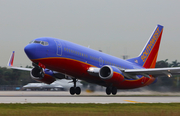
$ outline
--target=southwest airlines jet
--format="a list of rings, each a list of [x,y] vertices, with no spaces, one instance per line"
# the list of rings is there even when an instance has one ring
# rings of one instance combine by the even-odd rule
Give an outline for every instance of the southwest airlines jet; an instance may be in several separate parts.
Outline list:
[[[137,57],[125,60],[97,51],[80,45],[63,40],[54,38],[44,37],[35,39],[30,42],[24,49],[25,52],[29,59],[31,60],[34,67],[33,69],[25,68],[13,67],[14,51],[11,57],[8,64],[11,68],[15,69],[24,70],[30,71],[30,74],[32,78],[38,81],[50,84],[57,79],[69,78],[70,77],[73,81],[74,85],[70,89],[70,94],[72,95],[77,94],[78,96],[81,92],[81,88],[76,85],[77,79],[83,80],[87,82],[97,84],[106,87],[106,94],[108,95],[113,94],[114,96],[117,92],[117,89],[129,89],[141,87],[149,85],[157,80],[157,77],[166,76],[170,77],[173,75],[180,74],[180,67],[172,68],[155,68],[155,66],[163,30],[163,26],[159,25],[158,24],[151,36],[141,53]]]

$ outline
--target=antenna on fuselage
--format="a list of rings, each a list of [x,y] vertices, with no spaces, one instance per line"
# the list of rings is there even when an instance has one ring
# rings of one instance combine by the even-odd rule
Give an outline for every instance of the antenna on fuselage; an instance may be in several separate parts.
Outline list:
[[[124,48],[124,55],[122,55],[122,57],[124,60],[128,59],[129,56],[127,54],[127,50],[128,49]]]
[[[128,59],[128,55],[122,55],[122,58],[125,59],[123,60]]]

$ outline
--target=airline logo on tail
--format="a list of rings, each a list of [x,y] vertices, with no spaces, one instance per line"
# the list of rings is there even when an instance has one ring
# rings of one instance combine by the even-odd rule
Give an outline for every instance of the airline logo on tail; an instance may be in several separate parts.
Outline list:
[[[143,67],[146,68],[154,68],[155,66],[157,57],[160,44],[162,34],[163,30],[163,26],[159,25],[157,25],[157,26],[153,32],[145,46],[139,56],[134,58],[128,59],[128,61],[138,64],[138,65]]]
[[[9,60],[8,65],[9,66],[13,66],[14,56],[15,51],[14,50]]]
[[[142,61],[145,62],[147,58],[150,53],[150,52],[154,46],[156,42],[159,37],[161,32],[160,31],[158,26],[157,28],[153,35],[151,39],[147,45],[144,51],[143,52],[142,56],[141,57]]]

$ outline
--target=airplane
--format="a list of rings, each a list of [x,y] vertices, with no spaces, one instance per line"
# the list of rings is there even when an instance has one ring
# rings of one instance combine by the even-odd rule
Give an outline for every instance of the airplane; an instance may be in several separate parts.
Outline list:
[[[34,90],[42,90],[46,89],[61,90],[69,90],[71,86],[72,88],[73,85],[74,84],[69,81],[71,80],[62,79],[61,80],[57,80],[50,84],[40,83],[28,83],[28,84],[23,86],[23,90],[29,90],[27,89]],[[82,85],[78,80],[77,84],[78,86],[82,86]]]
[[[48,37],[43,37],[32,40],[27,46],[25,46],[24,50],[28,58],[32,61],[33,69],[29,69],[17,67],[13,67],[12,64],[14,55],[12,54],[11,60],[7,65],[14,69],[25,70],[29,70],[32,78],[38,81],[43,82],[49,84],[53,82],[57,79],[63,79],[61,78],[71,77],[73,81],[74,85],[69,90],[71,95],[79,95],[81,92],[81,88],[76,85],[77,79],[83,80],[87,82],[97,84],[106,87],[106,94],[108,95],[113,94],[111,95],[116,95],[118,89],[130,89],[137,88],[149,85],[157,81],[157,77],[166,76],[170,77],[174,75],[180,74],[180,67],[168,68],[155,68],[155,66],[158,54],[161,39],[163,30],[163,26],[157,25],[142,51],[141,51],[139,56],[125,60],[94,50],[90,48],[79,45],[65,40]]]

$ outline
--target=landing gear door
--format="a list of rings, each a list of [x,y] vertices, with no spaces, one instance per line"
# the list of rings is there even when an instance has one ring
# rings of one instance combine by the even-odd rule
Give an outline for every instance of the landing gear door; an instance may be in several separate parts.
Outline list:
[[[61,40],[54,40],[56,44],[57,48],[57,53],[55,53],[59,56],[62,56],[62,48],[63,50],[62,45],[60,41]]]

